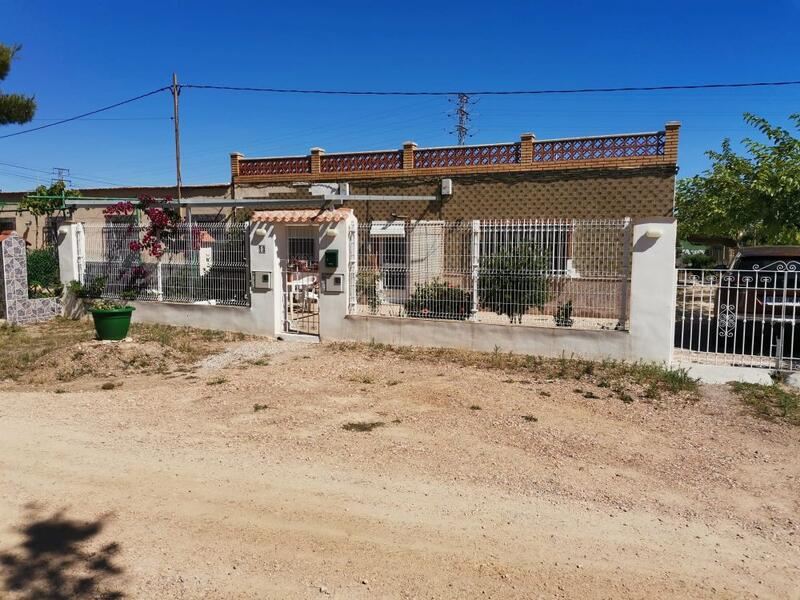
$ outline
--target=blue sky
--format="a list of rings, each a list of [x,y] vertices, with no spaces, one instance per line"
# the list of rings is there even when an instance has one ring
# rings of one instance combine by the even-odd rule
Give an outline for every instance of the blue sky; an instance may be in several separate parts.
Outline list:
[[[800,79],[799,0],[739,1],[734,0],[521,2],[267,2],[53,2],[6,0],[0,10],[0,41],[25,45],[2,89],[35,94],[39,105],[37,119],[65,118],[167,85],[174,70],[182,82],[283,87],[391,90],[523,89]],[[397,148],[409,138],[422,146],[454,144],[452,105],[446,98],[369,98],[243,94],[185,89],[181,97],[184,184],[227,181],[229,152],[237,150],[249,156],[305,153],[314,145],[333,151]],[[540,138],[657,130],[670,120],[682,121],[679,163],[682,176],[694,174],[708,165],[703,153],[727,136],[737,140],[751,133],[740,117],[747,110],[784,124],[791,112],[800,112],[800,86],[775,89],[483,98],[473,107],[473,143],[516,140],[523,131],[532,131]],[[175,183],[170,94],[166,92],[90,119],[0,141],[0,161],[48,172],[55,166],[71,168],[74,186],[101,187],[102,183],[153,185]],[[48,174],[0,165],[0,190],[25,190],[50,179]],[[22,128],[6,125],[0,133],[10,133]]]

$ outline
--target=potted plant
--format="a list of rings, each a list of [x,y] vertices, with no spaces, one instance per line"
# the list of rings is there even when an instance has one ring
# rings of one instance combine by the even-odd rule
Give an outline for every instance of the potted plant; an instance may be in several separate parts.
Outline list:
[[[89,311],[92,315],[98,339],[103,340],[121,340],[126,338],[130,327],[131,318],[134,307],[128,306],[124,301],[120,301],[105,299],[96,299],[91,302]]]
[[[129,291],[123,292],[122,301],[103,299],[102,295],[106,285],[106,278],[98,277],[85,285],[76,281],[70,282],[69,291],[84,302],[93,319],[98,339],[103,340],[122,340],[128,335],[133,307],[127,305],[127,300],[135,299],[135,292]]]

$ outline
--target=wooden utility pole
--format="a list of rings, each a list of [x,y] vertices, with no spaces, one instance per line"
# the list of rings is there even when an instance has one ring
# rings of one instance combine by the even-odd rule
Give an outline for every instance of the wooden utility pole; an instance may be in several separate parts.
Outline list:
[[[175,146],[176,168],[176,178],[177,200],[180,202],[182,195],[181,189],[182,185],[180,147],[179,110],[179,95],[180,89],[178,85],[177,77],[176,73],[173,73],[171,90],[173,97],[173,114],[174,128]]]

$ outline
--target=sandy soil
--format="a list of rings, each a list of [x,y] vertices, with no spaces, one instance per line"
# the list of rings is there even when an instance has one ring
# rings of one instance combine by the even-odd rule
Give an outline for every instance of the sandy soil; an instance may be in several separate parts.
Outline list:
[[[548,381],[445,363],[410,361],[395,356],[336,351],[326,345],[261,344],[265,358],[258,360],[251,346],[192,371],[149,376],[129,374],[116,390],[99,389],[107,374],[56,385],[6,383],[0,393],[0,584],[9,598],[62,597],[215,598],[800,598],[800,465],[799,429],[754,418],[723,388],[704,388],[701,399],[622,402],[605,389],[573,381]],[[347,423],[383,423],[370,431],[347,430]]]

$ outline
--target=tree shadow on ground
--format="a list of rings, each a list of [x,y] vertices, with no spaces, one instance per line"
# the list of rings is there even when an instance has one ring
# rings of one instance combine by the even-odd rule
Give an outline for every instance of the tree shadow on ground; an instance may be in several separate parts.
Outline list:
[[[106,517],[93,521],[80,521],[66,518],[63,509],[43,518],[35,508],[28,506],[29,511],[23,523],[16,529],[24,538],[15,549],[0,553],[0,570],[3,576],[4,589],[21,599],[30,600],[48,599],[57,600],[88,598],[116,599],[123,597],[123,592],[111,590],[113,581],[123,570],[112,562],[120,549],[118,544],[110,543],[92,551],[85,546],[102,531]]]

